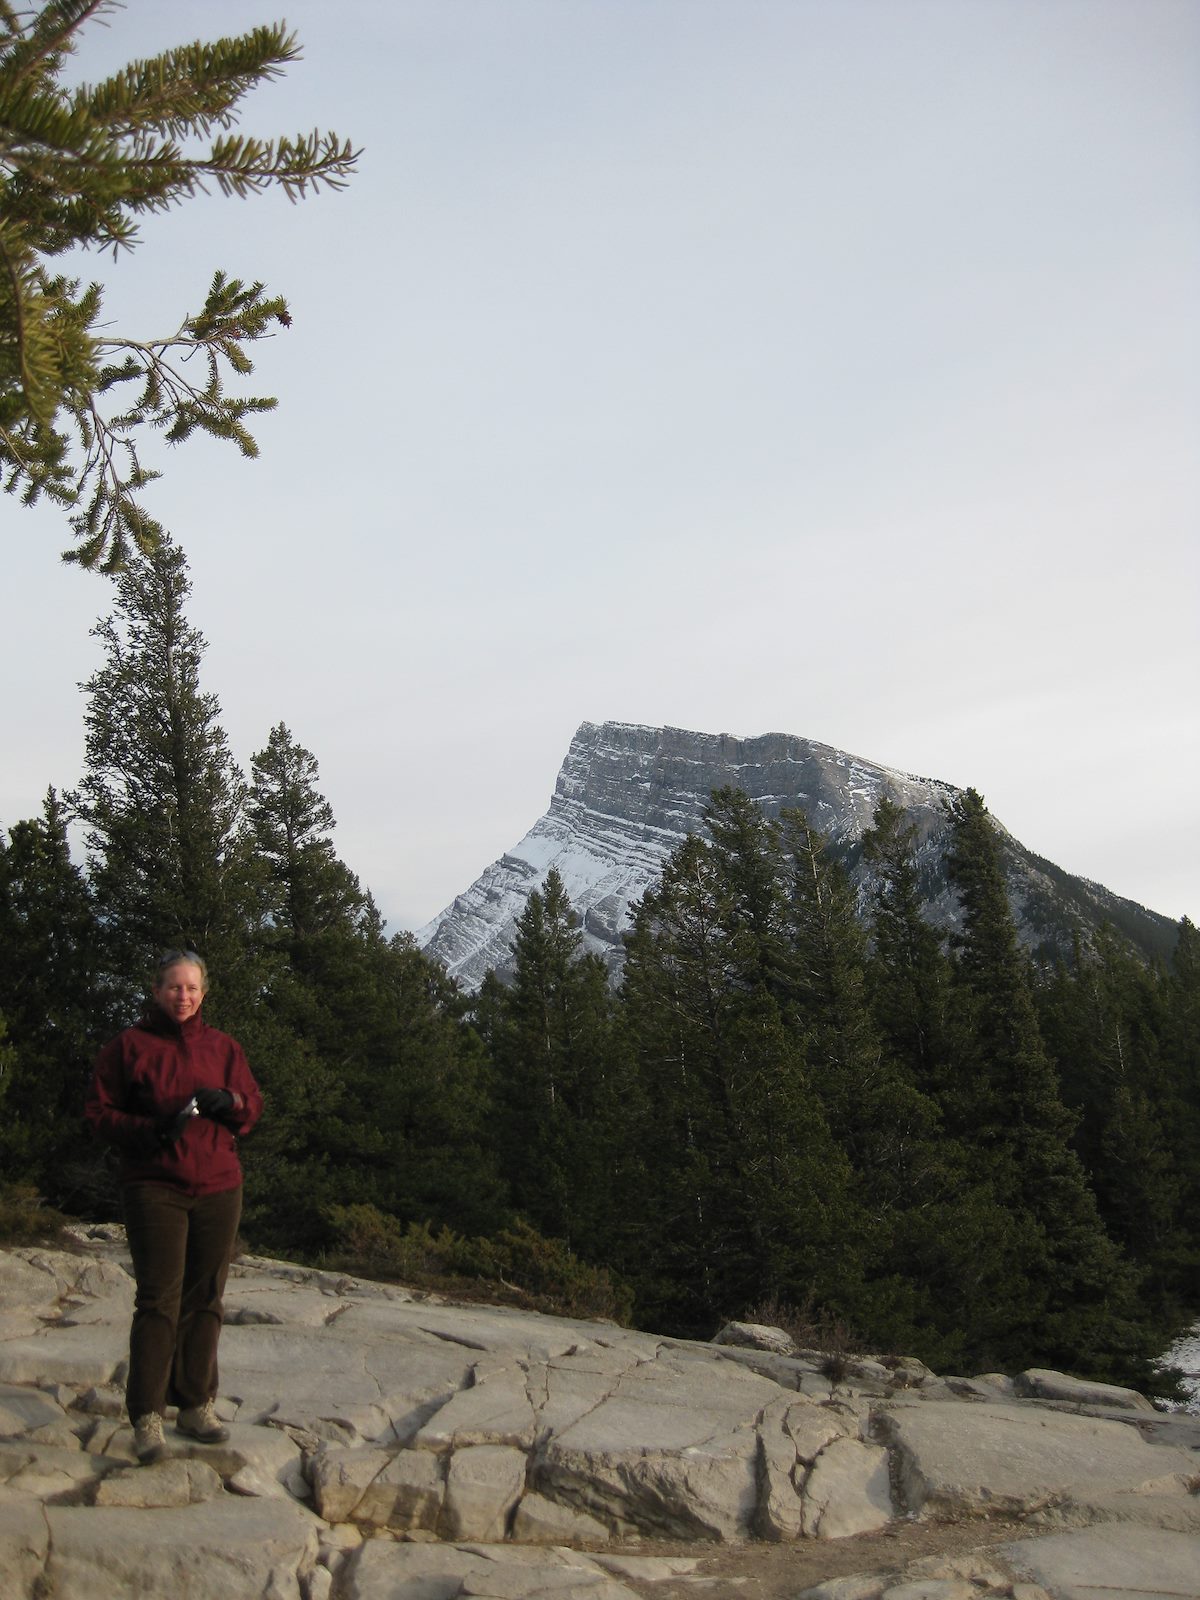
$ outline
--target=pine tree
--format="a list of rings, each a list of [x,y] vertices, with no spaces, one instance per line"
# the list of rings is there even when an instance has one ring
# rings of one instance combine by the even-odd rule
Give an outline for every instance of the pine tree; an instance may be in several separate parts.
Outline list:
[[[287,727],[281,722],[271,731],[266,748],[251,759],[252,780],[246,808],[255,848],[269,884],[269,910],[274,924],[286,938],[294,961],[305,944],[334,929],[352,927],[366,905],[366,897],[355,875],[338,860],[329,836],[336,824],[331,806],[317,788],[319,769],[315,756],[295,742]]]
[[[875,1137],[868,1129],[874,1118],[866,1109],[883,1074],[881,1044],[866,1001],[864,977],[867,938],[856,916],[853,892],[843,868],[829,856],[827,839],[811,826],[803,812],[794,809],[783,812],[782,847],[788,874],[787,920],[797,972],[796,993],[797,1017],[807,1036],[810,1066],[836,1136],[858,1168],[875,1163],[867,1152]]]
[[[709,843],[709,859],[721,883],[720,920],[729,979],[748,989],[760,987],[786,1012],[793,1000],[797,979],[786,920],[786,904],[781,882],[780,829],[744,791],[730,785],[713,791],[704,812],[704,824]]]
[[[1177,943],[1162,985],[1163,1012],[1160,1049],[1164,1089],[1164,1129],[1183,1188],[1179,1211],[1190,1234],[1189,1255],[1192,1267],[1184,1298],[1194,1307],[1199,1279],[1196,1264],[1200,1257],[1200,933],[1188,917],[1180,921]]]
[[[253,371],[245,347],[291,322],[285,301],[217,271],[201,310],[156,336],[136,338],[114,332],[104,319],[100,287],[64,277],[53,263],[77,248],[127,252],[139,242],[139,220],[213,188],[238,197],[280,187],[292,198],[346,182],[356,154],[332,133],[266,141],[230,132],[244,97],[254,86],[278,76],[299,53],[296,39],[281,26],[259,26],[239,37],[200,42],[132,63],[102,82],[71,88],[62,81],[82,29],[109,9],[108,0],[49,0],[28,10],[0,4],[0,360],[0,471],[7,487],[31,504],[43,493],[78,512],[71,518],[78,544],[68,559],[117,572],[134,549],[149,555],[163,532],[140,503],[140,493],[157,475],[139,459],[139,440],[154,429],[176,444],[197,431],[232,441],[246,456],[258,453],[246,422],[275,401],[225,394],[225,379]],[[189,139],[212,140],[205,149],[189,149]]]
[[[885,1046],[870,1006],[866,979],[867,935],[857,914],[854,893],[845,870],[829,851],[827,840],[800,811],[784,811],[782,841],[790,879],[788,918],[796,973],[796,1018],[805,1036],[810,1075],[824,1103],[832,1131],[848,1155],[876,1212],[907,1204],[918,1175],[927,1164],[929,1144],[940,1124],[936,1108]]]
[[[244,782],[230,754],[216,697],[199,688],[205,639],[187,620],[184,608],[190,589],[184,554],[167,539],[157,551],[132,563],[117,581],[115,611],[92,630],[103,646],[106,661],[86,683],[86,772],[70,803],[86,825],[92,882],[99,906],[111,971],[128,982],[131,1002],[158,951],[168,946],[197,949],[210,964],[215,1007],[232,1004],[256,987],[250,965],[252,937],[261,917],[261,901],[243,823]]]
[[[1187,1242],[1183,1184],[1166,1127],[1174,1112],[1169,1077],[1160,1058],[1164,1019],[1160,976],[1131,954],[1111,928],[1101,927],[1087,953],[1077,945],[1070,971],[1062,963],[1037,993],[1043,1034],[1062,1074],[1064,1100],[1079,1120],[1074,1143],[1090,1179],[1106,1229],[1145,1272],[1143,1295],[1155,1308],[1168,1308],[1184,1285],[1191,1256]]]
[[[636,1164],[618,1130],[618,1118],[631,1112],[629,1076],[605,967],[598,957],[583,952],[579,930],[560,874],[552,867],[541,889],[531,892],[517,926],[510,987],[491,987],[484,999],[495,1065],[499,1148],[514,1207],[543,1234],[561,1239],[586,1259],[612,1258],[624,1229],[624,1213],[636,1200]]]
[[[61,1203],[76,1198],[80,1185],[101,1205],[107,1192],[82,1135],[82,1101],[88,1067],[100,1043],[111,1032],[115,1017],[100,974],[94,903],[82,873],[70,858],[64,809],[53,789],[47,795],[42,818],[15,823],[6,842],[0,836],[0,1011],[7,1020],[10,1058],[0,1131],[0,1165],[9,1177],[21,1176]]]
[[[998,1241],[992,1274],[992,1304],[980,1304],[975,1347],[1002,1366],[1037,1362],[1146,1382],[1153,1337],[1141,1316],[1136,1296],[1137,1279],[1104,1230],[1092,1192],[1070,1142],[1074,1126],[1038,1028],[1028,964],[1020,950],[1005,887],[998,836],[979,794],[968,789],[949,804],[952,838],[946,866],[960,898],[963,925],[956,964],[959,1083],[948,1101],[950,1117],[976,1159],[978,1172],[1013,1222],[1008,1241]]]
[[[977,1247],[982,1214],[995,1218],[970,1188],[962,1148],[945,1138],[939,1107],[922,1086],[917,1067],[894,1049],[876,1021],[867,980],[867,939],[847,874],[825,840],[800,811],[785,811],[781,817],[783,851],[789,874],[788,919],[797,981],[795,1019],[803,1033],[809,1077],[825,1108],[829,1126],[852,1167],[863,1281],[843,1297],[842,1313],[879,1345],[917,1350],[932,1363],[961,1355],[962,1317],[951,1288],[961,1276],[964,1249]],[[896,989],[904,989],[912,974],[896,975]]]
[[[648,1187],[646,1239],[638,1286],[643,1312],[669,1328],[696,1331],[766,1300],[827,1305],[855,1279],[857,1241],[846,1160],[835,1145],[805,1068],[803,1048],[784,1010],[786,953],[775,941],[781,915],[774,830],[759,827],[741,801],[719,791],[713,798],[714,844],[692,835],[679,846],[636,910],[623,979],[627,1025],[636,1055],[645,1107],[644,1142]]]
[[[481,1231],[494,1224],[502,1208],[502,1193],[493,1158],[485,1147],[493,1118],[486,1058],[466,1019],[467,1005],[453,981],[404,934],[388,940],[372,904],[368,917],[336,973],[330,969],[321,988],[320,1055],[339,1084],[339,1106],[320,1134],[339,1179],[343,1200],[362,1200],[402,1219]]]
[[[925,920],[922,909],[925,898],[915,857],[916,828],[892,798],[884,794],[862,841],[864,859],[876,875],[870,909],[871,951],[865,972],[874,1016],[893,1055],[908,1066],[917,1087],[936,1096],[946,1089],[949,1046],[947,1035],[949,967],[941,947],[941,935]]]

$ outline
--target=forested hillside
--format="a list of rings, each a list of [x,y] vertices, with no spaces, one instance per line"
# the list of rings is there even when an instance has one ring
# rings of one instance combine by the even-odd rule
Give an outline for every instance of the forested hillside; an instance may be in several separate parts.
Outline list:
[[[116,1215],[112,1170],[82,1132],[82,1093],[95,1049],[137,1015],[157,950],[192,946],[208,958],[214,984],[204,1014],[244,1042],[268,1108],[247,1149],[246,1239],[258,1251],[359,1261],[377,1271],[456,1272],[526,1289],[578,1310],[626,1315],[647,1328],[709,1336],[720,1319],[770,1309],[818,1327],[851,1330],[870,1347],[919,1355],[940,1371],[1052,1366],[1147,1385],[1152,1357],[1200,1307],[1200,938],[1185,919],[1170,963],[1148,965],[1111,931],[1038,970],[1017,943],[988,811],[972,790],[951,801],[950,876],[962,906],[961,931],[949,945],[922,919],[909,823],[886,797],[865,840],[879,883],[865,926],[840,866],[800,811],[770,820],[737,788],[713,793],[703,834],[684,840],[638,908],[620,989],[581,944],[561,881],[551,873],[520,919],[512,982],[491,978],[469,999],[405,936],[388,938],[370,894],[338,858],[315,759],[280,721],[243,774],[228,749],[216,700],[200,688],[204,640],[188,621],[185,558],[168,542],[119,578],[114,613],[96,629],[105,659],[85,688],[86,770],[71,794],[49,794],[41,817],[12,822],[0,846],[0,1170],[69,1212]],[[82,824],[86,860],[73,860],[67,829]]]

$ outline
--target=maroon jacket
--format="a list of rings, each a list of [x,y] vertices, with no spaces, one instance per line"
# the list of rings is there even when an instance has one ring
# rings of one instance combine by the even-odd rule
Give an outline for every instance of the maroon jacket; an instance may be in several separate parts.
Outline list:
[[[249,1132],[262,1112],[262,1097],[237,1041],[204,1023],[199,1012],[180,1025],[154,1005],[143,1020],[107,1043],[97,1058],[85,1104],[85,1114],[99,1138],[121,1151],[120,1182],[157,1182],[197,1195],[237,1188],[243,1179],[234,1136]],[[181,1110],[198,1088],[226,1088],[234,1095],[234,1106],[221,1121],[198,1115],[189,1117],[181,1137],[173,1145],[161,1146],[154,1128],[159,1118]]]

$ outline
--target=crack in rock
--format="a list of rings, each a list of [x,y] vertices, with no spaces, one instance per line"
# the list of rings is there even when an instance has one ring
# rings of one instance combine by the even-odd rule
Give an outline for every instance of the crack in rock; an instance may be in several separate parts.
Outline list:
[[[444,1342],[480,1352],[485,1354],[489,1353],[489,1346],[485,1343],[464,1335],[458,1335],[446,1330],[421,1326],[419,1331]]]

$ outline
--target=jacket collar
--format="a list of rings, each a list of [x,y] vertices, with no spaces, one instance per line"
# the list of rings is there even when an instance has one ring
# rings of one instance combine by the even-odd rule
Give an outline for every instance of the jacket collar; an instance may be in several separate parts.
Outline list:
[[[153,1000],[148,1003],[146,1014],[140,1025],[147,1030],[160,1035],[171,1037],[187,1038],[202,1030],[205,1025],[202,1016],[202,1008],[179,1025]]]

